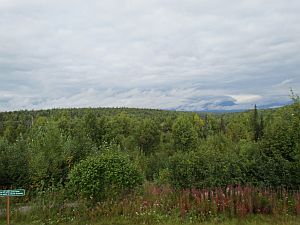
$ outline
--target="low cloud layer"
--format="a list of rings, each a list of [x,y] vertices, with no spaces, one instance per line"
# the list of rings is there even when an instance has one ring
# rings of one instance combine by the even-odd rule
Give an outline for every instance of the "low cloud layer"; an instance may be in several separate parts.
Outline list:
[[[212,0],[162,1],[127,0],[123,1],[109,0],[74,1],[62,0],[45,1],[41,0],[0,0],[0,110],[34,109],[60,107],[133,107],[190,110],[207,110],[252,108],[255,103],[261,106],[273,107],[285,104],[289,101],[289,89],[293,88],[298,93],[300,88],[300,26],[300,2],[296,0],[287,2],[279,0],[257,0],[247,1],[229,0],[225,2]]]

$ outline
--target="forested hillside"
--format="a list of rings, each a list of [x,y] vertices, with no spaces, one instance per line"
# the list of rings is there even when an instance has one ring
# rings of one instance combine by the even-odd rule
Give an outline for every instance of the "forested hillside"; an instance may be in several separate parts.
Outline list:
[[[245,112],[218,114],[183,112],[143,109],[111,108],[59,109],[32,111],[0,112],[0,184],[2,188],[26,188],[29,198],[40,198],[56,190],[64,190],[62,198],[74,202],[74,197],[86,199],[93,203],[112,199],[116,200],[118,210],[110,212],[131,215],[151,209],[143,206],[148,201],[140,202],[145,197],[153,200],[151,207],[156,207],[157,201],[162,201],[162,213],[168,207],[182,216],[202,202],[203,198],[212,203],[198,211],[205,215],[210,215],[212,211],[218,213],[227,211],[234,214],[261,213],[274,213],[273,209],[288,210],[283,199],[289,199],[286,190],[299,190],[300,182],[300,107],[299,98],[294,98],[294,104],[280,108],[269,110],[259,110],[255,107]],[[117,200],[135,192],[144,197],[132,198],[136,207],[135,212],[128,211],[124,204],[127,200]],[[295,198],[291,195],[292,201],[286,200],[294,212],[300,213],[300,196],[298,192]],[[211,205],[215,200],[215,196],[226,196],[230,201]],[[277,196],[263,190],[270,190],[285,190]],[[99,210],[103,213],[113,205],[107,205]],[[195,203],[183,203],[193,196]],[[252,199],[251,204],[244,199],[241,194]],[[239,202],[244,205],[243,211],[239,211]],[[198,190],[215,190],[215,192],[202,192]],[[154,200],[149,193],[154,194],[158,200]],[[179,193],[180,197],[175,198],[173,193]],[[236,207],[234,212],[231,207]],[[170,205],[165,207],[165,203]]]
[[[77,163],[91,155],[95,155],[108,148],[117,151],[125,152],[138,167],[146,180],[162,183],[168,183],[177,188],[206,187],[216,187],[229,185],[248,184],[262,186],[271,186],[298,187],[300,183],[300,153],[299,147],[300,125],[299,102],[295,98],[295,103],[289,106],[272,110],[259,110],[255,109],[240,113],[218,114],[200,114],[189,112],[182,112],[142,109],[113,108],[83,109],[59,109],[35,111],[0,112],[0,149],[1,153],[0,172],[0,180],[1,186],[14,187],[33,187],[46,186],[66,183],[69,172]]]

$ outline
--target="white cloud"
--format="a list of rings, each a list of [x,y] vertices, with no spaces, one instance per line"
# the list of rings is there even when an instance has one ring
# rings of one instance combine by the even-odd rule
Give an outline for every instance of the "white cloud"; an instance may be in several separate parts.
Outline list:
[[[258,101],[263,98],[261,97],[263,96],[250,94],[245,95],[245,94],[243,95],[228,95],[231,97],[239,104],[248,103],[253,103]]]
[[[300,65],[300,26],[300,2],[295,0],[287,2],[278,0],[261,0],[245,1],[229,0],[225,2],[214,0],[161,1],[131,0],[118,1],[114,0],[89,1],[77,0],[54,0],[50,1],[34,0],[0,0],[0,91],[12,93],[5,101],[0,99],[0,110],[8,110],[22,108],[43,108],[69,106],[127,106],[142,107],[200,109],[207,107],[233,108],[238,107],[247,107],[254,102],[265,104],[288,101],[289,85],[297,92],[300,87],[299,69]],[[222,101],[234,101],[237,105],[226,103]],[[189,100],[197,97],[197,102]]]

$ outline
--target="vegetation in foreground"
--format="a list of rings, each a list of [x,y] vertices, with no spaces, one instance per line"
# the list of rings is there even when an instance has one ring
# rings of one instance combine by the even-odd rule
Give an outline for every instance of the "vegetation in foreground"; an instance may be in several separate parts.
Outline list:
[[[300,222],[300,191],[289,192],[284,189],[275,190],[266,188],[244,187],[228,187],[224,189],[195,189],[175,190],[167,186],[159,186],[152,184],[147,184],[135,192],[118,199],[107,199],[103,201],[92,204],[90,199],[82,198],[71,201],[65,198],[64,189],[55,189],[49,190],[33,200],[28,204],[22,204],[15,202],[13,205],[13,220],[14,224],[20,224],[24,223],[31,224],[112,224],[166,224],[175,223],[231,224],[240,221],[251,224],[256,222],[265,220],[271,222],[277,221],[277,224],[297,224],[296,221]],[[4,213],[0,218],[5,221]]]

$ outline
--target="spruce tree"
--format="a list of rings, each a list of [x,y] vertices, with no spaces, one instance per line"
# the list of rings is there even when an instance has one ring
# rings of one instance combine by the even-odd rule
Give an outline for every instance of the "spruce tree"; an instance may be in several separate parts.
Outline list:
[[[252,125],[254,134],[254,141],[258,141],[258,140],[260,136],[260,128],[259,123],[258,112],[256,104],[255,103],[253,117],[252,121]]]

